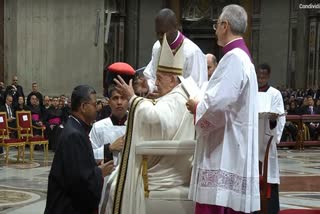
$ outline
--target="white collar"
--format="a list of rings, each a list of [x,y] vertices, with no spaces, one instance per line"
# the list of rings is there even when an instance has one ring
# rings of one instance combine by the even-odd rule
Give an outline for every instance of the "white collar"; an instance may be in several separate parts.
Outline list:
[[[231,43],[237,40],[244,39],[241,37],[234,39],[228,42],[225,46],[226,46]]]
[[[178,33],[175,39],[170,45],[172,45],[175,41],[176,43],[176,41],[179,37],[180,33],[181,34],[178,30]]]
[[[80,121],[72,115],[70,115],[69,118],[72,118],[76,121],[81,125]]]

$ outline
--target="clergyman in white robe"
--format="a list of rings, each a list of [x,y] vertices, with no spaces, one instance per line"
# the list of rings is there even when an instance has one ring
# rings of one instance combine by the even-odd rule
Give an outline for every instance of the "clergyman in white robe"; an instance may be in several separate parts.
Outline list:
[[[256,105],[258,89],[255,69],[246,50],[243,46],[244,42],[242,39],[232,41],[229,43],[235,47],[229,48],[227,44],[224,48],[227,50],[210,79],[204,95],[198,104],[196,110],[196,129],[198,141],[195,153],[193,170],[192,174],[189,197],[200,204],[213,205],[221,207],[230,208],[235,211],[249,213],[260,209],[259,179],[258,162],[258,114]]]
[[[259,115],[259,160],[262,164],[262,170],[264,163],[264,158],[266,154],[266,150],[267,146],[270,136],[273,136],[270,146],[269,151],[268,161],[267,178],[268,188],[267,192],[270,193],[266,196],[270,196],[267,207],[268,213],[278,213],[280,208],[279,197],[279,186],[280,182],[278,156],[277,149],[277,145],[280,141],[285,124],[285,117],[283,100],[280,91],[268,85],[261,88],[258,96],[265,95],[261,97],[264,99],[259,99],[259,104],[269,108],[268,114],[263,113]],[[270,118],[270,113],[277,115],[275,118]],[[261,89],[266,88],[263,90]]]
[[[198,86],[200,88],[204,82],[208,81],[207,70],[207,61],[206,57],[198,46],[189,39],[185,37],[183,41],[183,54],[184,58],[183,72],[182,76],[185,78],[191,76]],[[153,46],[152,51],[152,56],[151,60],[148,64],[144,71],[144,74],[148,81],[149,89],[152,92],[155,88],[155,84],[157,68],[159,61],[160,53],[161,49],[161,45],[159,41],[156,41]],[[178,31],[177,37],[182,33]]]
[[[259,129],[259,134],[263,136],[261,142],[259,142],[259,159],[262,163],[264,160],[264,158],[267,144],[270,136],[274,136],[272,142],[270,146],[268,164],[268,175],[267,182],[273,184],[280,184],[279,169],[277,149],[277,144],[280,143],[281,138],[285,123],[285,114],[283,100],[280,91],[272,87],[268,87],[270,88],[265,92],[258,92],[261,93],[265,93],[271,96],[271,107],[270,112],[274,113],[279,115],[276,120],[276,126],[272,129],[270,129],[269,120],[267,117],[265,120],[259,120],[259,124],[264,122],[263,126],[259,125],[259,127],[264,127],[264,131]]]
[[[130,147],[130,154],[125,167],[127,171],[125,180],[121,181],[125,184],[122,191],[121,203],[117,202],[117,195],[109,197],[108,206],[109,213],[112,213],[113,206],[116,204],[121,214],[131,213],[142,214],[146,212],[145,208],[144,187],[141,172],[142,156],[135,156],[135,146],[143,141],[150,140],[193,140],[195,132],[193,122],[193,117],[187,110],[185,104],[187,100],[187,96],[179,84],[176,88],[164,96],[154,101],[137,97],[132,103],[128,121],[127,139],[130,132],[134,133],[131,140]],[[168,190],[175,187],[189,184],[191,169],[191,155],[171,156],[156,156],[148,157],[148,190],[153,191]],[[114,184],[111,191],[117,190],[117,194],[120,194],[118,185],[114,187],[116,179],[119,183],[119,178],[114,179]],[[130,116],[135,117],[130,128]],[[120,173],[118,169],[113,173]],[[125,147],[128,146],[128,141],[126,141]],[[124,167],[122,162],[119,168]]]

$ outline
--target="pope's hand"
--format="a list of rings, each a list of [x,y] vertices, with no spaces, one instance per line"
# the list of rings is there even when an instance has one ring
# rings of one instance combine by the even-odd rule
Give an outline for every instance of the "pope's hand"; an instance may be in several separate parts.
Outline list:
[[[115,78],[114,80],[116,83],[117,84],[116,87],[122,95],[126,97],[130,100],[131,97],[135,95],[134,90],[132,84],[132,78],[129,82],[129,85],[125,82],[122,77],[118,75],[117,77],[118,79]]]
[[[187,109],[191,112],[189,113],[195,114],[196,106],[198,102],[197,100],[193,99],[189,99],[186,104]]]

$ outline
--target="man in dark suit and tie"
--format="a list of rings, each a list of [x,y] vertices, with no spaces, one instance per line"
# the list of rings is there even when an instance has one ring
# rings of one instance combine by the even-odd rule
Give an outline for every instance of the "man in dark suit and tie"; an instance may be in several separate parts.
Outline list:
[[[320,109],[319,109],[315,106],[314,105],[314,101],[312,97],[313,96],[308,95],[310,96],[307,96],[307,105],[302,107],[301,110],[301,114],[320,114]]]
[[[307,98],[307,101],[308,105],[301,108],[301,114],[309,114],[313,115],[316,114],[320,114],[320,109],[318,109],[315,105],[314,107],[314,102],[313,97],[309,95]],[[317,140],[318,135],[319,131],[319,123],[315,123],[311,122],[312,123],[306,123],[309,129],[311,139],[313,140]]]
[[[12,106],[13,101],[13,97],[12,96],[8,94],[7,96],[6,94],[6,97],[5,104],[0,107],[0,111],[2,112],[6,112],[7,114],[8,122],[8,126],[13,127],[15,128],[16,126],[16,122],[15,113]]]
[[[14,111],[12,107],[13,97],[11,95],[7,94],[6,97],[5,104],[1,106],[0,107],[0,112],[6,112],[8,120],[8,126],[16,128],[16,118],[14,116]],[[0,154],[4,153],[3,152],[3,148],[1,146],[0,148]]]

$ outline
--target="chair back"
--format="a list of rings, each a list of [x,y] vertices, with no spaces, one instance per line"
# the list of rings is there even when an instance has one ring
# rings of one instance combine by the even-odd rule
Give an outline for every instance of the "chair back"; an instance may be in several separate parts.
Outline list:
[[[18,111],[16,112],[16,116],[18,131],[18,137],[20,138],[33,136],[32,121],[31,115],[31,111]]]
[[[0,112],[0,138],[9,138],[8,126],[7,113],[5,112]]]

